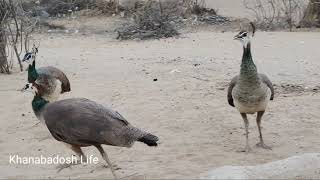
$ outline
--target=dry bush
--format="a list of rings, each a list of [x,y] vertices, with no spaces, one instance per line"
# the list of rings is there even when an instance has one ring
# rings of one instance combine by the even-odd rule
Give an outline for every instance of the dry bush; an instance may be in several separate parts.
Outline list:
[[[146,10],[148,8],[152,8],[152,11],[160,11],[160,5],[161,7],[162,14],[166,15],[177,16],[186,17],[187,13],[188,5],[186,4],[190,2],[193,0],[175,0],[177,1],[171,0],[134,0],[134,1],[122,3],[122,7],[121,8],[124,13],[124,16],[128,17],[132,17],[134,18],[140,14],[143,14]]]
[[[95,9],[99,10],[102,14],[110,15],[114,14],[118,14],[119,10],[119,2],[117,1],[113,1],[99,0],[95,0]]]
[[[306,9],[304,13],[304,15],[300,23],[300,26],[303,27],[320,27],[320,1],[318,0],[310,0]]]
[[[14,56],[16,57],[20,67],[21,72],[23,68],[20,58],[21,53],[28,50],[29,35],[33,32],[34,27],[36,23],[36,20],[29,17],[27,13],[22,9],[19,1],[7,0],[0,0],[0,73],[9,73],[13,65],[12,60]]]
[[[255,18],[255,22],[260,29],[269,30],[290,28],[291,31],[293,26],[297,25],[302,16],[305,5],[302,0],[256,0],[252,3],[247,2],[247,0],[244,0],[244,6],[252,12]]]
[[[73,11],[89,8],[93,8],[95,6],[95,2],[91,0],[41,0],[39,6],[43,8],[50,16],[55,16],[63,14],[67,14],[70,10]]]
[[[23,4],[23,8],[34,16],[41,16],[44,14],[49,14],[46,16],[54,17],[58,16],[59,17],[63,15],[71,13],[75,11],[86,10],[94,10],[100,12],[97,14],[109,14],[107,15],[117,14],[119,10],[119,4],[118,0],[41,0],[39,4],[37,0],[32,0],[28,1],[24,1]]]
[[[132,0],[122,1],[122,4],[119,4],[119,0],[40,0],[42,1],[34,0],[23,1],[23,8],[28,12],[34,16],[47,17],[58,17],[78,11],[85,11],[90,12],[89,14],[99,15],[100,14],[104,14],[109,15],[118,14],[122,11],[122,16],[126,15],[129,16],[133,15],[139,11],[141,11],[141,7],[145,7],[151,0]],[[168,14],[180,17],[187,18],[193,15],[197,15],[201,16],[207,14],[216,15],[216,11],[213,9],[206,8],[205,0],[161,0],[163,7],[164,14]],[[153,0],[158,2],[160,0]],[[95,13],[92,12],[95,11]]]
[[[135,9],[127,10],[131,14],[133,15],[134,23],[133,25],[128,25],[124,27],[117,30],[118,34],[117,39],[141,39],[158,38],[171,37],[175,36],[179,34],[178,32],[172,24],[170,24],[171,18],[174,18],[174,14],[178,13],[175,10],[178,5],[172,1],[167,1],[164,3],[160,1],[149,0],[145,2],[137,2]]]
[[[118,39],[139,39],[162,38],[171,37],[179,35],[178,31],[177,29],[182,26],[188,21],[190,20],[193,22],[197,20],[201,21],[206,23],[215,24],[226,21],[226,19],[218,16],[215,10],[207,8],[205,6],[204,0],[148,0],[146,1],[135,1],[134,5],[124,9],[124,16],[130,17],[134,19],[134,23],[121,28],[117,30],[118,34]]]

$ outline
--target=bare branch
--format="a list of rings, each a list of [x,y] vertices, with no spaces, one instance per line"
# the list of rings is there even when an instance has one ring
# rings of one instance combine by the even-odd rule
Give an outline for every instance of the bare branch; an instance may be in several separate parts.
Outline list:
[[[288,28],[292,29],[292,27],[300,21],[298,17],[301,17],[301,12],[303,11],[304,7],[300,0],[258,0],[251,1],[248,4],[247,0],[243,0],[244,5],[253,15],[256,24],[259,28],[267,30],[279,28]]]
[[[31,18],[29,18],[23,10],[21,6],[19,1],[9,0],[0,0],[0,23],[1,21],[0,28],[0,72],[10,73],[10,70],[13,66],[12,58],[16,58],[19,65],[21,71],[23,71],[23,66],[20,57],[22,53],[23,47],[27,45],[29,40],[29,35],[32,31],[33,28],[28,29],[30,24],[30,26],[36,26],[32,22]]]

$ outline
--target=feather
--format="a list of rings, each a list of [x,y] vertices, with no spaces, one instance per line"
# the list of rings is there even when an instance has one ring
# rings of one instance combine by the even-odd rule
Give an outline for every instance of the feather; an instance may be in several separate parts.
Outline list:
[[[67,99],[50,103],[46,106],[42,112],[42,115],[49,130],[52,135],[56,140],[65,142],[69,144],[81,146],[86,146],[102,144],[126,147],[131,147],[134,142],[148,135],[146,132],[134,127],[122,116],[117,112],[103,106],[93,101],[82,98],[74,98],[72,99]]]
[[[70,82],[66,75],[59,69],[51,66],[43,67],[41,67],[37,69],[35,67],[35,61],[33,61],[32,65],[29,65],[28,72],[28,82],[31,83],[35,82],[40,75],[43,78],[49,77],[52,78],[52,77],[58,79],[61,83],[61,93],[67,92],[71,91]]]
[[[231,81],[228,88],[228,92],[227,96],[228,102],[230,106],[235,107],[234,102],[232,95],[232,91],[238,80],[239,76],[235,76]]]
[[[270,89],[271,91],[271,95],[270,100],[273,100],[274,98],[274,88],[272,83],[269,78],[265,75],[263,74],[259,74],[259,76],[262,82],[266,84]]]
[[[67,77],[60,69],[50,66],[46,67],[42,67],[37,69],[37,70],[40,75],[43,74],[49,75],[59,80],[60,80],[61,84],[61,93],[67,92],[71,91],[70,83],[68,78]]]

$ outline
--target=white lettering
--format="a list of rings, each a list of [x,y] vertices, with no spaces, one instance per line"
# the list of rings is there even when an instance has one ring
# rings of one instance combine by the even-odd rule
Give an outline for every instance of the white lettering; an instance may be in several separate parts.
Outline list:
[[[61,164],[75,164],[79,162],[83,164],[98,164],[99,159],[96,157],[92,155],[91,155],[87,157],[78,157],[81,159],[79,159],[75,156],[62,157],[58,155],[50,157],[46,157],[42,155],[38,156],[24,156],[14,155],[10,155],[9,158],[9,163],[12,164],[16,164],[27,165],[32,164],[37,165],[56,164],[56,165]]]

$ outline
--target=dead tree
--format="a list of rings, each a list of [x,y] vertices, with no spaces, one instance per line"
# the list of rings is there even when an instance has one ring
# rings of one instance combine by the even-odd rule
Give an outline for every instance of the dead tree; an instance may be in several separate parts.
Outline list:
[[[303,27],[320,27],[320,0],[310,0],[306,10],[305,10],[303,19],[301,20],[300,25]]]

